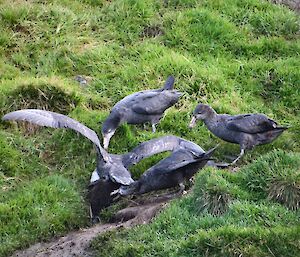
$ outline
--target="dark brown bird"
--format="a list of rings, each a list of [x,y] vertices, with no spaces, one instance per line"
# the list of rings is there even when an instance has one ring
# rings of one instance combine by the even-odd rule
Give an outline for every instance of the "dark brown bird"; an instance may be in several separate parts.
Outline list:
[[[260,145],[269,143],[276,139],[282,132],[289,127],[280,126],[273,120],[262,114],[243,114],[237,115],[217,114],[213,108],[208,105],[202,104],[198,104],[193,113],[193,116],[188,127],[193,128],[196,124],[197,120],[203,120],[208,129],[216,136],[226,141],[240,145],[240,155],[230,164],[235,164],[244,154],[245,150],[253,149],[256,145]]]
[[[163,189],[171,188],[179,185],[182,193],[184,186],[183,182],[190,179],[195,173],[205,166],[207,162],[211,159],[211,156],[215,149],[214,148],[206,152],[200,147],[196,149],[195,147],[191,148],[180,148],[172,152],[172,154],[147,170],[138,180],[127,186],[122,186],[117,190],[114,191],[113,194],[118,193],[121,195],[138,194],[143,194],[152,191]]]

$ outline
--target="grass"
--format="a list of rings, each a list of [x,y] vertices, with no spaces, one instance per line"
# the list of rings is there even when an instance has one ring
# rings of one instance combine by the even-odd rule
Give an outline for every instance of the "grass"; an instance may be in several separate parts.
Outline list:
[[[255,163],[244,166],[240,172],[234,173],[207,168],[197,174],[194,187],[192,193],[182,199],[174,201],[150,224],[146,226],[139,226],[132,229],[112,232],[100,236],[92,243],[92,249],[96,252],[95,256],[109,256],[109,254],[116,256],[199,256],[199,252],[209,256],[296,256],[300,249],[299,240],[299,211],[293,211],[280,204],[281,200],[271,199],[267,194],[269,187],[274,184],[273,177],[281,172],[281,166],[277,164],[292,161],[289,166],[293,169],[298,169],[299,153],[295,154],[276,150],[257,159]],[[270,172],[262,177],[268,184],[260,189],[263,193],[253,196],[253,186],[258,176],[252,176],[256,165],[267,165]],[[277,163],[272,158],[277,156]],[[293,200],[288,203],[293,204]]]
[[[111,140],[111,153],[125,153],[139,143],[160,135],[173,134],[194,141],[206,149],[221,143],[215,155],[219,160],[224,160],[224,155],[237,155],[238,146],[222,142],[210,133],[201,122],[193,131],[186,128],[193,109],[199,102],[211,104],[218,112],[232,113],[263,112],[281,124],[288,124],[292,127],[271,144],[258,147],[247,153],[240,163],[241,169],[237,175],[206,168],[197,178],[192,195],[173,203],[150,225],[102,236],[93,243],[96,254],[102,256],[135,256],[195,256],[202,251],[211,256],[295,256],[299,248],[299,232],[297,226],[299,219],[299,176],[300,126],[299,105],[300,61],[299,16],[291,10],[262,0],[231,0],[207,1],[187,0],[165,1],[152,0],[148,1],[130,0],[105,1],[99,0],[27,1],[19,0],[16,4],[3,0],[0,5],[0,115],[21,108],[39,108],[63,113],[82,122],[100,134],[100,124],[107,116],[112,105],[130,93],[140,90],[160,87],[169,74],[173,74],[176,79],[175,87],[184,93],[179,103],[172,107],[158,126],[156,134],[137,126],[122,125]],[[1,256],[7,256],[17,249],[26,247],[30,244],[66,233],[71,230],[88,224],[85,196],[90,174],[95,165],[95,152],[91,143],[71,131],[40,128],[23,123],[0,123],[0,197]],[[161,155],[144,161],[132,170],[134,177],[138,177],[143,171],[165,155]],[[77,74],[92,78],[87,87],[82,87],[74,79]]]

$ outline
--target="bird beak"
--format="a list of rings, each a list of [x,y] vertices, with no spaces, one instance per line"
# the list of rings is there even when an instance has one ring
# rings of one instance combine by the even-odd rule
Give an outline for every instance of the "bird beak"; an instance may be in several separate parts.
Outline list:
[[[209,160],[213,160],[211,157],[214,152],[219,146],[219,144],[217,145],[213,148],[209,150],[205,153],[205,157]]]
[[[105,150],[109,150],[108,149],[110,138],[106,137],[104,137],[103,140],[103,146]]]
[[[114,135],[115,131],[116,130],[111,130],[111,131],[105,134],[101,134],[103,135],[103,146],[106,151],[108,150],[109,143],[112,136]]]
[[[195,116],[193,116],[189,124],[189,128],[192,129],[194,126],[195,128],[196,122],[197,120]]]

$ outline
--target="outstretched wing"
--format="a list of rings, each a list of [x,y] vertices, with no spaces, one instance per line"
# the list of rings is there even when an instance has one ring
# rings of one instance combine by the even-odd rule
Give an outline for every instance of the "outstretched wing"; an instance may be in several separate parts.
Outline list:
[[[137,163],[143,159],[149,157],[153,155],[167,151],[173,151],[177,149],[188,149],[195,154],[200,154],[205,152],[201,147],[194,143],[176,136],[168,135],[170,136],[164,136],[147,141],[140,144],[128,153],[122,156],[123,163],[126,168]]]
[[[259,133],[267,132],[267,131],[275,129],[277,127],[277,123],[263,114],[246,114],[242,115],[238,115],[234,116],[227,121],[226,126],[229,130],[231,130],[248,133],[252,134]]]
[[[87,138],[95,144],[100,151],[100,153],[106,162],[109,158],[108,153],[101,147],[99,139],[95,132],[84,125],[73,119],[64,115],[56,113],[50,111],[46,111],[37,109],[23,109],[25,110],[20,110],[9,113],[3,116],[2,120],[10,120],[27,121],[41,126],[45,126],[55,128],[69,128],[78,132]]]
[[[202,160],[201,158],[193,158],[193,155],[187,150],[181,149],[179,150],[174,152],[168,157],[157,164],[158,165],[153,166],[158,173],[166,173],[173,172],[178,169],[186,166],[192,163],[198,162]]]
[[[198,153],[196,156],[190,149],[186,149],[182,148],[173,152],[170,156],[162,160],[158,163],[149,169],[153,175],[156,173],[162,174],[161,173],[167,174],[165,173],[173,172],[179,169],[187,166],[194,163],[210,160],[211,156],[217,147],[215,147],[206,152]]]

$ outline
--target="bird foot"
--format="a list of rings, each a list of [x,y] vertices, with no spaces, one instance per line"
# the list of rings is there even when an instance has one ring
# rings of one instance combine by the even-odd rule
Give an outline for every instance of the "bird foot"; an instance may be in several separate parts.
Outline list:
[[[228,165],[232,166],[236,165],[236,164],[239,159],[238,157],[237,159],[236,159]]]
[[[93,216],[92,218],[91,216],[91,221],[92,225],[96,224],[100,222],[101,222],[101,220],[99,216]]]

